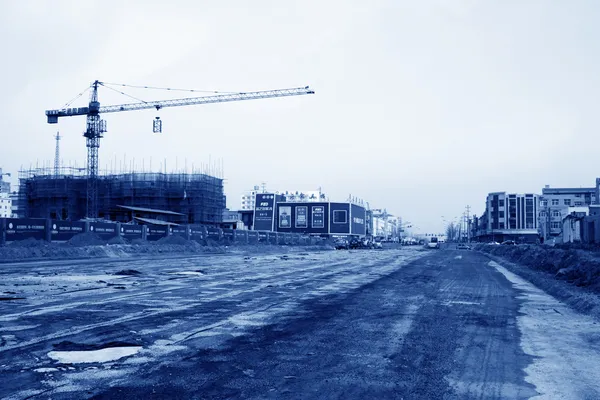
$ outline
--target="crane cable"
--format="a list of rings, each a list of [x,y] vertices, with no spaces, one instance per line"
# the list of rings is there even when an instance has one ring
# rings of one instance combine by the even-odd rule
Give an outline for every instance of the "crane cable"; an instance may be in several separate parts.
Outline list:
[[[125,96],[133,99],[143,103],[146,104],[150,104],[144,100],[140,99],[123,92],[105,85],[103,82],[99,82],[99,84],[106,88],[116,92]]]
[[[157,87],[151,86],[131,85],[119,83],[100,82],[103,86],[108,87],[104,85],[120,86],[133,88],[144,89],[158,90],[175,91],[190,92],[209,93],[218,94],[216,93],[227,94],[236,94],[241,92],[232,92],[224,91],[208,90],[186,89],[173,88]]]
[[[63,108],[68,108],[72,103],[78,99],[90,89],[90,86],[88,86],[85,90],[80,93],[75,97],[64,105]]]

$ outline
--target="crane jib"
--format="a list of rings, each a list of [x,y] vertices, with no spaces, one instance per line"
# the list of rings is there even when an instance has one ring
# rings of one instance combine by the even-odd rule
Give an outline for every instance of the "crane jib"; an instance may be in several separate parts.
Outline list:
[[[102,113],[140,110],[154,108],[158,109],[166,107],[184,106],[235,101],[293,96],[311,94],[315,93],[307,87],[265,91],[230,94],[211,96],[166,100],[137,103],[108,106],[101,107],[99,102],[91,102],[89,107],[68,108],[51,110],[46,110],[47,122],[51,124],[58,123],[59,117],[64,117],[84,115],[97,115],[97,113]]]

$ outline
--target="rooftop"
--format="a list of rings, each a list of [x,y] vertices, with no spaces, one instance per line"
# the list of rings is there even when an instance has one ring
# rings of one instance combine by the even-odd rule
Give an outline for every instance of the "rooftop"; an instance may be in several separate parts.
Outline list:
[[[542,193],[542,194],[546,195],[555,194],[584,194],[589,193],[594,194],[597,188],[593,187],[591,188],[543,188]]]

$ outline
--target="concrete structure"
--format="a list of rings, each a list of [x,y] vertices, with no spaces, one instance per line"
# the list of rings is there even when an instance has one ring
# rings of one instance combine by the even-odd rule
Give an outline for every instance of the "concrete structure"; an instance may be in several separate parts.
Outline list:
[[[478,220],[479,226],[477,230],[478,235],[476,240],[483,241],[496,241],[513,240],[521,242],[534,242],[538,240],[538,223],[539,195],[530,193],[522,194],[499,192],[493,192],[488,194],[486,202],[486,209],[484,213]]]
[[[570,211],[568,215],[563,219],[562,224],[562,235],[561,239],[562,243],[570,243],[581,242],[583,237],[583,231],[584,219],[589,213],[589,208],[579,207],[573,207],[584,210],[576,210]]]
[[[571,212],[568,207],[584,207],[597,203],[597,187],[589,188],[551,188],[548,184],[542,191],[540,199],[540,205],[538,215],[538,222],[540,234],[546,240],[560,236],[562,231],[563,225],[562,220]]]
[[[178,223],[217,226],[221,223],[226,200],[223,189],[223,179],[200,173],[132,173],[99,175],[97,185],[99,192],[98,204],[99,218],[115,221],[123,212],[123,206],[166,211],[184,215]],[[53,169],[35,169],[20,172],[19,202],[19,213],[26,218],[46,218],[76,221],[86,217],[87,179],[85,172],[74,168],[62,168],[58,176]]]

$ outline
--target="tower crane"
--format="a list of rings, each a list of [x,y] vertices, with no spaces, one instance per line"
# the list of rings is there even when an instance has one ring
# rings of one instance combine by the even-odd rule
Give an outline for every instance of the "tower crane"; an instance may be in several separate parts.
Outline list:
[[[149,101],[117,105],[101,106],[98,97],[98,87],[106,84],[97,80],[91,84],[90,102],[87,107],[53,109],[45,111],[48,124],[56,124],[61,117],[81,116],[85,115],[87,119],[86,129],[82,135],[86,138],[87,156],[87,194],[86,213],[88,218],[98,218],[98,189],[97,185],[98,175],[98,151],[101,139],[106,131],[106,121],[100,118],[100,114],[116,112],[141,110],[154,108],[158,111],[162,108],[217,103],[294,96],[315,94],[308,86],[296,88],[261,91],[220,94],[214,95],[167,100]],[[162,123],[157,116],[153,123],[153,132],[162,132]]]

